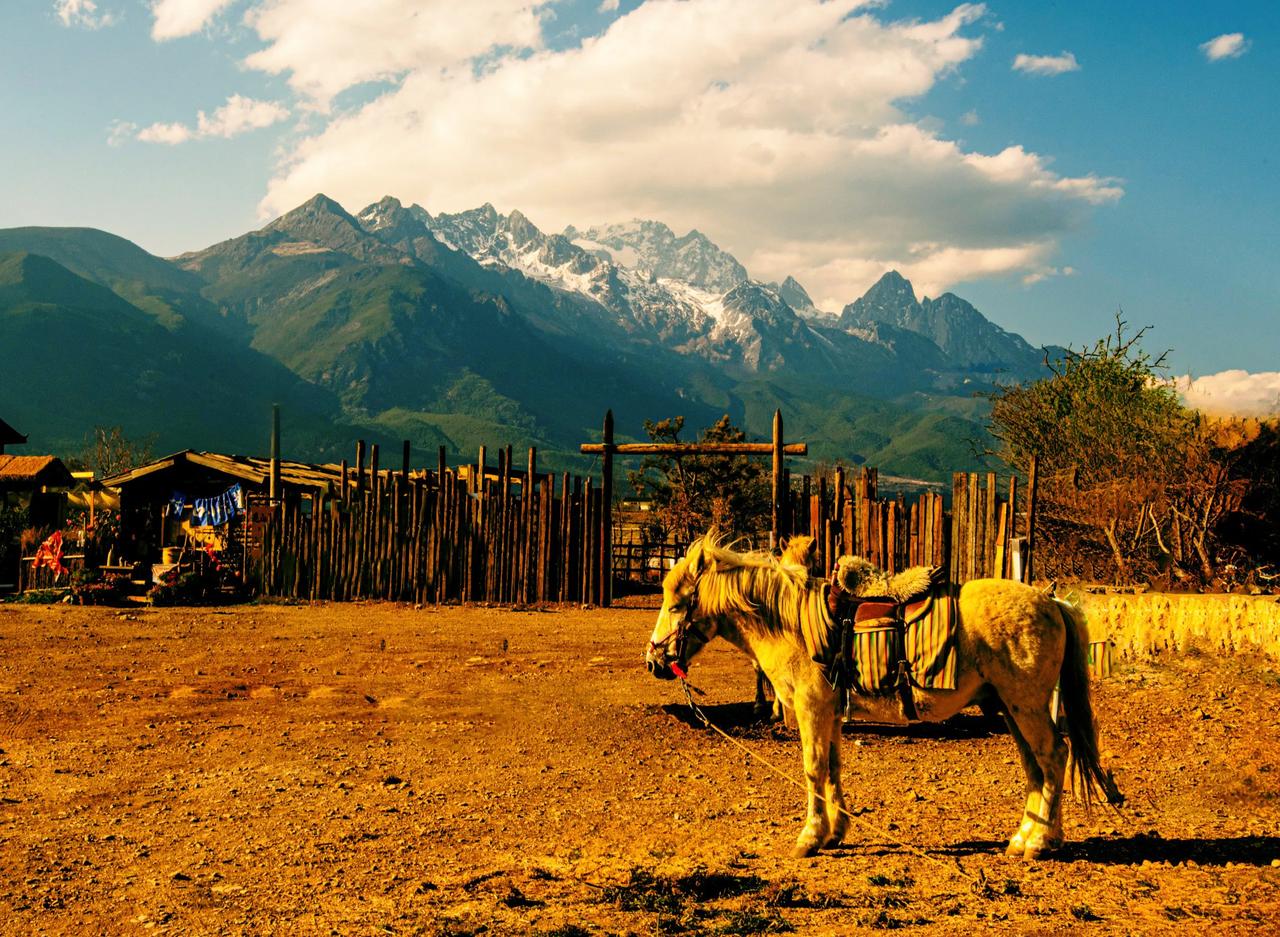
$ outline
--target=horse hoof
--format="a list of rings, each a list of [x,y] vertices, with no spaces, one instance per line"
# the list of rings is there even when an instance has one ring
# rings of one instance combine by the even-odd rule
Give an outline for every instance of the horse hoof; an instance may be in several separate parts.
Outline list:
[[[805,859],[815,857],[820,850],[820,845],[817,841],[805,839],[797,843],[792,852],[793,857],[799,859]]]
[[[1012,857],[1020,857],[1024,856],[1027,848],[1025,842],[1016,837],[1011,839],[1005,851],[1006,855]]]
[[[1035,861],[1061,847],[1063,842],[1061,839],[1034,839],[1027,843],[1022,855],[1025,861]]]

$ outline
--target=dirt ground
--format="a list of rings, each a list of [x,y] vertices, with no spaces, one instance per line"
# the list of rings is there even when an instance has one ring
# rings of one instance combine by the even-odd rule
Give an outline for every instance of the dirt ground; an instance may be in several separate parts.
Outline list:
[[[850,933],[899,928],[957,934],[987,927],[1014,933],[1276,933],[1280,924],[1280,668],[1273,662],[1201,655],[1125,664],[1094,688],[1104,752],[1130,802],[1123,812],[1067,806],[1068,845],[1055,859],[1032,864],[1004,857],[1001,847],[1021,816],[1021,780],[1012,741],[975,712],[946,727],[847,727],[846,783],[861,814],[846,846],[808,861],[788,857],[803,812],[800,792],[691,720],[674,685],[653,681],[640,663],[654,611],[523,610],[352,605],[135,610],[0,605],[0,931],[6,934],[655,934]],[[799,748],[792,733],[751,723],[749,664],[735,650],[719,644],[695,661],[690,678],[706,691],[707,712],[752,751],[798,774]]]

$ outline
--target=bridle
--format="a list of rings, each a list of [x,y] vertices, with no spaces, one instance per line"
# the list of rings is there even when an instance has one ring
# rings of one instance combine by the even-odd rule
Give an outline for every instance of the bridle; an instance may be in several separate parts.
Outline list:
[[[661,652],[666,664],[682,678],[687,667],[687,650],[690,633],[700,639],[703,645],[709,642],[709,637],[692,622],[697,606],[695,590],[688,600],[688,606],[677,625],[660,639],[649,641],[649,654]]]

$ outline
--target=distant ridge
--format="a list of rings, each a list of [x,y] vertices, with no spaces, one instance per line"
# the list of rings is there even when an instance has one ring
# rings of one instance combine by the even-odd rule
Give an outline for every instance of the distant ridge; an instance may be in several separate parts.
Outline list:
[[[489,203],[468,211],[436,214],[388,196],[354,213],[322,194],[258,229],[167,261],[105,231],[29,227],[0,231],[4,278],[0,286],[0,341],[63,350],[77,328],[85,338],[67,355],[98,378],[72,394],[58,382],[39,397],[21,389],[57,360],[38,353],[1,392],[0,403],[44,437],[67,444],[98,423],[158,430],[169,448],[263,450],[256,417],[277,399],[286,402],[298,458],[344,453],[356,435],[385,440],[408,437],[419,451],[443,445],[457,457],[471,457],[480,444],[538,445],[549,465],[583,466],[576,444],[594,436],[605,407],[614,409],[620,433],[638,434],[643,421],[681,413],[691,428],[708,425],[724,412],[758,438],[767,434],[773,408],[782,406],[791,438],[808,438],[815,459],[873,462],[889,473],[935,480],[973,464],[984,405],[972,393],[994,381],[1038,376],[1044,353],[985,319],[972,305],[951,294],[920,301],[906,279],[891,271],[837,316],[818,310],[794,276],[779,284],[756,281],[738,260],[695,229],[682,235],[650,219],[547,234],[519,210],[503,214]]]

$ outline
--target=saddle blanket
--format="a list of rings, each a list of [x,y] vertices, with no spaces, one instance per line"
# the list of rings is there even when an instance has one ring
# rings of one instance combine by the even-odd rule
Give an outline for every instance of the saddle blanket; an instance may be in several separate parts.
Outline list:
[[[853,623],[852,638],[848,645],[851,692],[863,695],[887,695],[896,691],[899,661],[906,660],[910,681],[916,687],[930,689],[954,689],[956,685],[956,598],[946,584],[934,587],[924,598],[900,606],[890,602],[865,602],[858,606]]]

